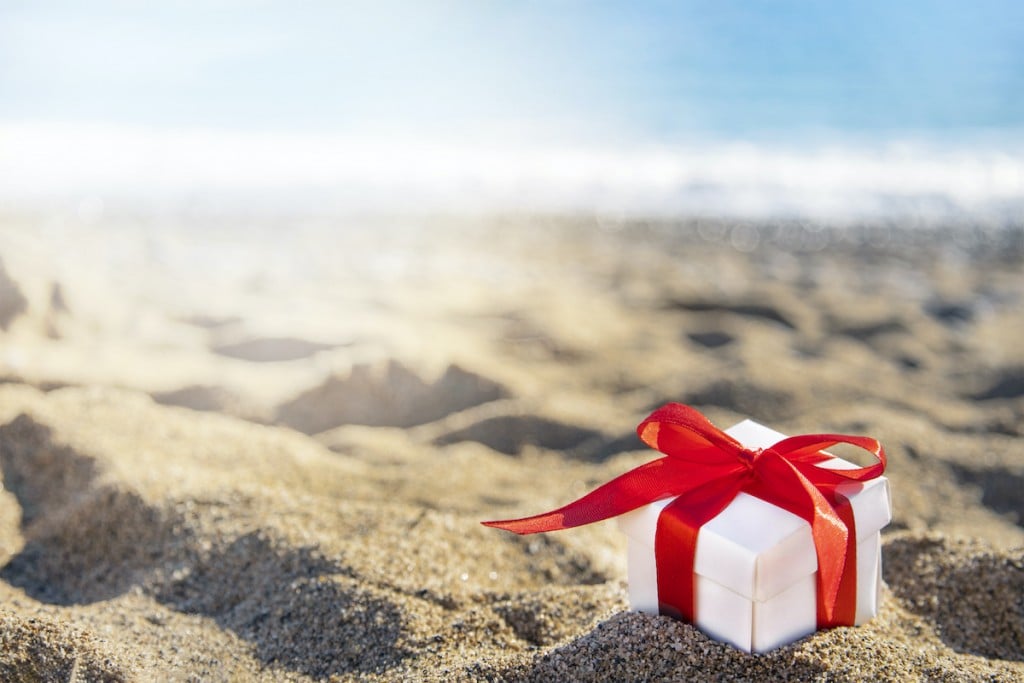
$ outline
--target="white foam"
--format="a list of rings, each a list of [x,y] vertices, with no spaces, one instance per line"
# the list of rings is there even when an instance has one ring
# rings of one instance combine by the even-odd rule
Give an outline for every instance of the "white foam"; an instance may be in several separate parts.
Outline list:
[[[1024,209],[1024,144],[1013,149],[991,145],[946,145],[900,142],[860,145],[836,143],[803,148],[781,145],[740,143],[603,145],[545,143],[508,139],[427,140],[394,138],[382,133],[355,135],[291,134],[185,129],[134,128],[72,124],[0,123],[0,200],[16,202],[93,196],[167,201],[204,195],[243,202],[314,203],[352,210],[510,210],[577,211],[630,214],[694,214],[757,217],[791,215],[826,218],[893,214],[942,215],[1010,214]]]

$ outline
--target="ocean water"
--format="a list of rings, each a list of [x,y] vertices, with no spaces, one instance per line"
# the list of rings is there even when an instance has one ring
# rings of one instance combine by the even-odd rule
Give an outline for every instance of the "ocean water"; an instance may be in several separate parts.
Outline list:
[[[103,0],[87,5],[68,0],[51,3],[7,2],[0,11],[0,203],[67,203],[89,207],[126,200],[159,206],[185,202],[231,207],[315,208],[326,211],[455,211],[523,210],[649,215],[968,218],[1020,220],[1024,212],[1024,4],[1007,0],[864,2],[599,2],[423,1],[252,3],[221,0],[170,7]]]

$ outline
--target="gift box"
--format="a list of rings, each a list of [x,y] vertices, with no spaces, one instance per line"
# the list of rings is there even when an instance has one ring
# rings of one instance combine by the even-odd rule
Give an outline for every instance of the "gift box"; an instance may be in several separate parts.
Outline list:
[[[523,535],[560,530],[618,517],[620,529],[628,535],[629,600],[633,609],[669,615],[694,623],[710,635],[749,652],[765,652],[822,628],[863,623],[877,612],[880,581],[880,529],[891,520],[891,509],[884,448],[873,437],[836,434],[811,434],[788,437],[748,420],[723,432],[690,406],[670,403],[656,410],[636,428],[641,440],[664,455],[625,473],[557,510],[518,519],[483,523]],[[869,452],[877,462],[862,467],[830,455],[826,449],[845,443]]]
[[[740,492],[726,508],[698,530],[695,557],[695,625],[712,637],[748,652],[765,652],[813,633],[817,628],[816,574],[818,566],[810,524],[799,516],[748,493]],[[880,529],[891,521],[890,492],[887,479],[882,476],[863,482],[852,481],[841,484],[837,490],[851,508],[856,522],[856,601],[854,624],[860,625],[877,614],[881,577]],[[675,498],[668,498],[647,505],[617,517],[618,528],[628,536],[628,578],[630,609],[653,614],[659,614],[657,566],[654,549],[656,528],[660,514]],[[786,436],[748,419],[724,431],[749,449],[768,448]],[[858,466],[834,456],[817,464],[821,468],[852,469]]]

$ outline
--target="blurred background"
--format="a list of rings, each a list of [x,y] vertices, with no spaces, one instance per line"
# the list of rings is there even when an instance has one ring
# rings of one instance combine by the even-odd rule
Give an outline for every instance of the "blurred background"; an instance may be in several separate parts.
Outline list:
[[[690,289],[720,306],[763,296],[765,278],[790,289],[820,285],[829,257],[860,278],[885,280],[888,294],[926,305],[988,306],[978,283],[955,275],[993,256],[1019,254],[1024,197],[1024,8],[1017,2],[644,2],[231,2],[179,3],[6,1],[0,9],[0,248],[8,282],[3,359],[6,374],[39,382],[116,383],[269,420],[285,399],[337,372],[398,359],[434,376],[455,361],[479,368],[513,348],[514,359],[542,356],[571,375],[584,347],[607,363],[632,364],[607,343],[615,306],[573,323],[579,301],[610,295],[627,308]],[[897,261],[909,254],[953,269],[921,276]],[[183,387],[231,388],[233,398],[173,394]],[[466,316],[486,318],[479,345]],[[637,285],[659,271],[658,294]],[[673,358],[689,347],[675,343],[661,352]],[[862,295],[844,312],[869,306]]]
[[[170,7],[156,3],[7,0],[0,9],[0,198],[5,208],[71,212],[68,219],[87,222],[118,206],[290,213],[529,211],[637,216],[667,215],[788,216],[846,219],[868,216],[1017,218],[1024,193],[1024,7],[1011,0],[805,3],[801,2],[475,2],[428,0],[421,2],[189,2]]]

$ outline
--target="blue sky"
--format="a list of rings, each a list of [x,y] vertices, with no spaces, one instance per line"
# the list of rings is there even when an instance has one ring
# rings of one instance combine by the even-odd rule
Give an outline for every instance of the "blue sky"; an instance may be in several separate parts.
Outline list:
[[[445,1],[307,2],[19,2],[0,4],[0,119],[74,121],[162,126],[304,131],[399,130],[412,133],[454,135],[470,130],[499,135],[510,128],[555,135],[673,139],[712,135],[731,139],[834,131],[872,135],[956,135],[966,131],[1020,129],[1024,115],[1024,3],[1012,1],[711,2]]]

